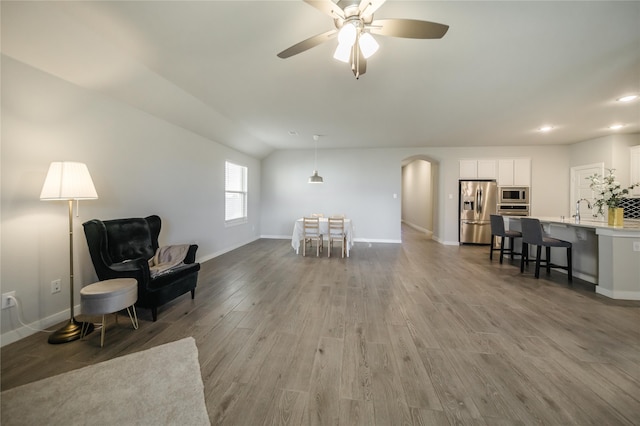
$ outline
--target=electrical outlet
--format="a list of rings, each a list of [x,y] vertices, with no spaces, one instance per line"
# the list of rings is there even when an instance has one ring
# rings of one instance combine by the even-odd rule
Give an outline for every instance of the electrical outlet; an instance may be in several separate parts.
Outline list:
[[[4,309],[15,306],[15,300],[8,297],[15,297],[15,291],[13,291],[2,294],[1,304],[1,308]]]
[[[633,242],[633,251],[640,251],[640,241],[638,242]]]
[[[51,294],[57,293],[61,291],[61,279],[57,279],[51,282]]]

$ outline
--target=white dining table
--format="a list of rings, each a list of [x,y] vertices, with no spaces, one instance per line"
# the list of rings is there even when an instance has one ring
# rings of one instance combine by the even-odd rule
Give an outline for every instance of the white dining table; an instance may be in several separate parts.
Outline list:
[[[294,226],[291,245],[298,255],[301,242],[303,238],[303,218],[300,218],[295,221]],[[351,219],[344,218],[344,225],[346,240],[346,254],[349,258],[350,249],[353,245],[353,228]],[[324,236],[328,236],[328,218],[319,218],[320,233]]]

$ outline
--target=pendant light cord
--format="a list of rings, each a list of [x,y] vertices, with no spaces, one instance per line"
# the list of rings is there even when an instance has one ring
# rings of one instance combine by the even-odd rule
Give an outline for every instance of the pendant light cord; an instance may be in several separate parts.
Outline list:
[[[313,135],[313,137],[315,144],[314,164],[314,170],[317,171],[317,143],[319,139],[319,135]]]

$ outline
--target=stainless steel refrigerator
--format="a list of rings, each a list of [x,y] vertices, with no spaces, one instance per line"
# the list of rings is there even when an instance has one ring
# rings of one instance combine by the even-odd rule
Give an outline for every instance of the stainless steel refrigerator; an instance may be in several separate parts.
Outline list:
[[[496,214],[497,204],[497,185],[495,180],[459,180],[459,218],[460,226],[459,233],[460,243],[481,244],[491,244],[491,237],[490,214]]]

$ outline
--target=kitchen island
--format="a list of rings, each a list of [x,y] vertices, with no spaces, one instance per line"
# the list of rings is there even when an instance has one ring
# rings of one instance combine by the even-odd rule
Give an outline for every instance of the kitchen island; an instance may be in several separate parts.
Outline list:
[[[572,218],[550,217],[538,217],[544,229],[549,236],[572,242],[573,266],[573,272],[575,276],[596,285],[596,292],[605,296],[616,299],[640,300],[640,219],[625,219],[623,227],[613,227],[602,221],[583,219],[577,222]],[[561,265],[566,264],[566,255],[564,250],[552,250],[552,262]],[[508,217],[508,229],[521,230],[521,225],[518,217]]]

